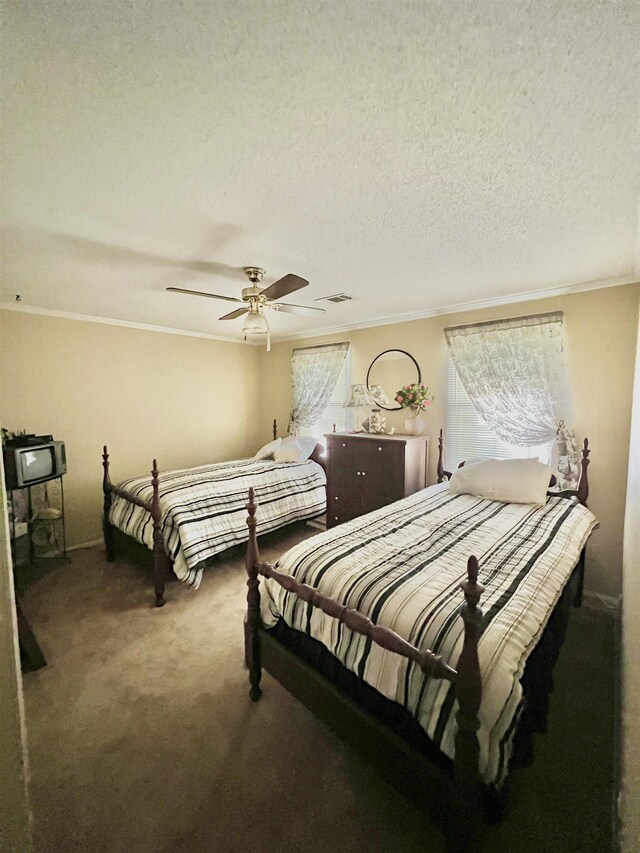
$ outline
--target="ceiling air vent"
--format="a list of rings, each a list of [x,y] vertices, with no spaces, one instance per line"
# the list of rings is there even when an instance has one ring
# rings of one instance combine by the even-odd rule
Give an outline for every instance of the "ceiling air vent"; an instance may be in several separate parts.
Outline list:
[[[327,302],[334,303],[339,303],[352,300],[352,297],[344,293],[338,293],[336,294],[319,298],[313,301]]]

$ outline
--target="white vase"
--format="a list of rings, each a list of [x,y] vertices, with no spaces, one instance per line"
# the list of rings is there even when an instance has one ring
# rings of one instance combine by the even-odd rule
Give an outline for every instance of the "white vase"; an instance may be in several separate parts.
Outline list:
[[[404,420],[405,433],[409,435],[421,435],[425,426],[424,418],[419,414],[414,414]]]

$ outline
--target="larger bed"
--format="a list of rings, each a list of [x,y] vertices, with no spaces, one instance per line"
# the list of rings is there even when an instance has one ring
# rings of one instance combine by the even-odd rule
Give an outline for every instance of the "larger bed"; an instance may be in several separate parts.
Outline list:
[[[298,544],[281,558],[276,567],[260,562],[254,536],[250,539],[247,557],[249,585],[246,643],[252,699],[260,697],[260,671],[263,666],[331,724],[352,727],[356,737],[399,782],[431,794],[453,832],[453,846],[465,847],[473,836],[481,795],[499,791],[506,778],[519,731],[544,714],[551,666],[557,654],[574,582],[580,588],[586,542],[597,522],[586,507],[588,450],[585,441],[581,484],[577,493],[550,494],[543,507],[500,502],[451,492],[445,482]],[[248,523],[253,531],[256,508],[251,496]],[[459,587],[467,598],[460,620]],[[258,574],[267,578],[260,597]],[[536,695],[535,682],[546,684]],[[482,593],[484,616],[477,604]]]

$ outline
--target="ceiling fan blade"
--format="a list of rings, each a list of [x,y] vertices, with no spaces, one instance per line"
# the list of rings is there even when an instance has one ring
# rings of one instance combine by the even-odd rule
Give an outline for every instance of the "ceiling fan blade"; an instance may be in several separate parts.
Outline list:
[[[249,312],[249,307],[243,307],[229,313],[219,318],[219,320],[229,320],[237,318]]]
[[[281,298],[308,285],[308,281],[294,274],[288,274],[270,285],[261,292],[261,295],[269,299],[274,300]]]
[[[217,299],[220,300],[235,302],[242,302],[242,300],[237,298],[214,294],[210,293],[175,287],[167,287],[166,291],[181,293]]]
[[[304,316],[315,316],[319,314],[325,313],[325,309],[308,306],[303,306],[284,303],[278,303],[280,302],[267,306],[279,311]]]

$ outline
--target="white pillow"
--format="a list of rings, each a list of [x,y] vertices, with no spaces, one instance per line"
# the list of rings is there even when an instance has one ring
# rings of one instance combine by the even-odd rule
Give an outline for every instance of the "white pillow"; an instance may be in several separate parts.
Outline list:
[[[274,452],[281,446],[282,442],[282,438],[278,438],[265,445],[257,451],[253,458],[259,460],[266,459],[273,456]]]
[[[297,437],[296,441],[297,440],[301,447],[303,455],[301,457],[298,461],[303,461],[309,458],[313,452],[317,444],[316,438],[312,437]]]
[[[508,503],[544,505],[552,471],[551,467],[540,462],[536,459],[521,459],[489,460],[462,467],[453,472],[448,489],[455,493],[469,494],[488,499]]]
[[[469,465],[473,465],[484,462],[489,461],[494,461],[494,457],[471,457],[471,458],[464,460],[465,466]]]
[[[291,436],[284,439],[281,446],[275,451],[274,458],[276,462],[301,462],[309,458],[317,443],[314,437],[296,437]]]
[[[277,463],[286,462],[297,462],[302,454],[302,447],[295,438],[285,439],[285,440],[281,446],[276,451],[274,455],[274,459]]]

